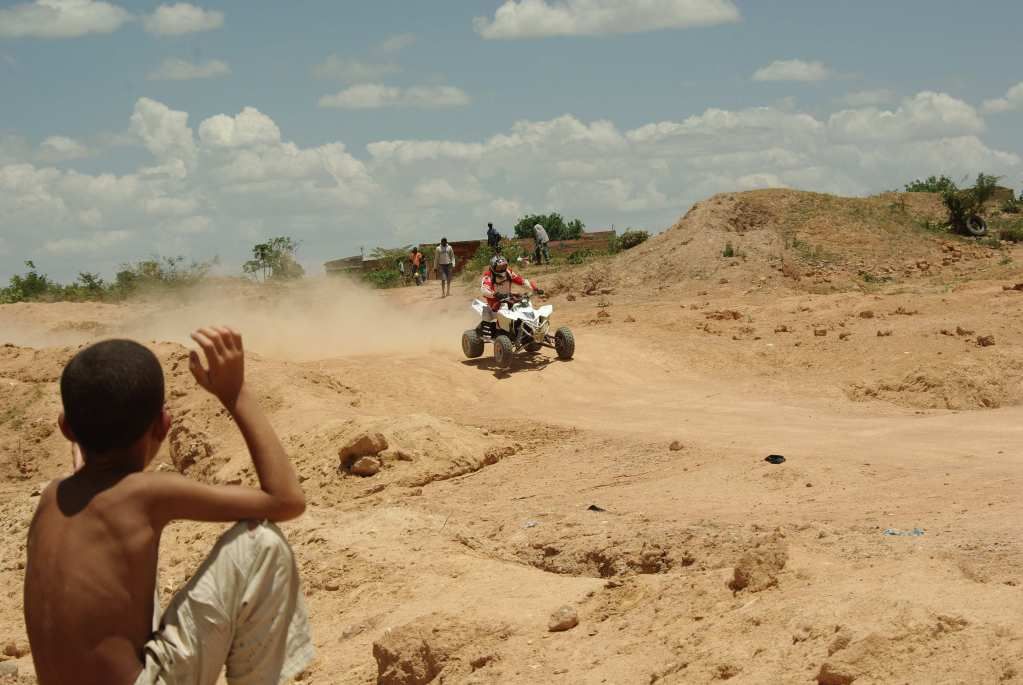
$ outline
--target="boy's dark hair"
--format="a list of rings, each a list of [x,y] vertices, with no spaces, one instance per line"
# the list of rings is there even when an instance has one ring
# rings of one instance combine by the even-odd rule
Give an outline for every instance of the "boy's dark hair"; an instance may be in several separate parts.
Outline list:
[[[131,340],[115,339],[97,343],[78,352],[66,365],[60,378],[60,389],[66,423],[85,452],[99,452],[128,447],[142,436],[161,413],[164,403],[164,377],[159,361],[149,349]]]

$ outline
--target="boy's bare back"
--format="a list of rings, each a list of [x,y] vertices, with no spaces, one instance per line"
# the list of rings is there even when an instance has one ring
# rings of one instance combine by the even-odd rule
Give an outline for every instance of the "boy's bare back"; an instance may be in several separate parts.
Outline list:
[[[285,520],[302,514],[304,501],[297,479],[271,426],[244,385],[243,354],[240,335],[226,328],[205,328],[193,334],[208,359],[205,369],[194,352],[190,364],[198,384],[218,397],[237,422],[249,448],[262,488],[203,485],[176,474],[142,472],[155,456],[170,427],[170,416],[162,407],[162,373],[159,380],[160,412],[131,444],[89,451],[83,438],[84,464],[74,475],[51,484],[42,494],[29,534],[24,603],[27,628],[39,684],[132,685],[143,668],[143,647],[153,634],[154,594],[160,536],[165,526],[175,518],[205,521]],[[76,392],[62,376],[61,386],[65,407],[59,426],[72,442],[77,441],[74,425],[87,426],[81,418],[66,414]],[[64,375],[85,377],[79,385],[88,385],[88,369],[72,368],[73,359]],[[89,408],[81,411],[102,424],[105,416]],[[102,367],[103,358],[91,362]]]
[[[29,562],[25,585],[25,614],[40,683],[133,683],[141,669],[140,653],[153,628],[152,619],[160,531],[155,528],[144,507],[147,474],[111,475],[105,479],[94,479],[81,472],[50,486],[43,492],[29,535]]]

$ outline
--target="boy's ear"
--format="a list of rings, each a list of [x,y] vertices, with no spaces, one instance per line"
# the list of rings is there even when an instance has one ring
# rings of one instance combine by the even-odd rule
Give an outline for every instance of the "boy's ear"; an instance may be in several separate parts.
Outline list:
[[[59,429],[66,439],[73,443],[77,443],[77,439],[66,419],[64,412],[62,411],[58,414],[58,419],[57,421]]]
[[[154,423],[153,427],[154,437],[161,442],[167,437],[172,423],[172,416],[165,406],[161,411],[160,415]]]

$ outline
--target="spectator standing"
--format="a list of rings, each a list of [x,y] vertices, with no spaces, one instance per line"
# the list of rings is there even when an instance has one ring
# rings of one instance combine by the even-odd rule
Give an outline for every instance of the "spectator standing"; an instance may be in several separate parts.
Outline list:
[[[413,247],[410,256],[411,271],[417,286],[421,285],[422,283],[421,267],[423,262],[422,254],[417,247]]]
[[[455,255],[452,247],[448,242],[446,237],[443,237],[435,253],[435,268],[438,272],[442,287],[442,298],[450,295],[450,284],[455,264]]]
[[[548,244],[549,240],[548,234],[542,225],[538,223],[534,227],[535,247],[534,252],[537,264],[550,263],[550,257]]]
[[[501,236],[494,228],[493,223],[488,223],[487,238],[488,245],[494,253],[499,253],[500,247]]]

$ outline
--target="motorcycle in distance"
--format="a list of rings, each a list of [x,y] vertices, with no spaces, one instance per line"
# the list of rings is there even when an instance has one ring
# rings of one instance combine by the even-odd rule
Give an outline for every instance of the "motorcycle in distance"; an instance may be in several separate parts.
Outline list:
[[[534,308],[529,294],[503,296],[501,308],[494,315],[492,322],[483,321],[484,312],[490,307],[487,303],[479,299],[474,300],[471,306],[481,319],[477,327],[464,332],[462,336],[462,348],[466,358],[475,359],[483,355],[486,342],[494,345],[494,360],[498,368],[506,369],[510,366],[515,355],[524,349],[529,353],[535,354],[545,347],[554,349],[559,359],[568,360],[574,356],[575,343],[572,331],[567,327],[560,327],[551,335],[550,320],[554,306],[549,304]]]

